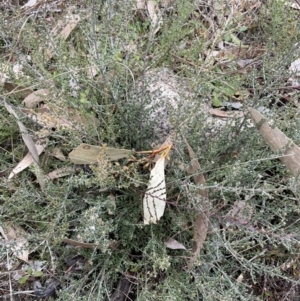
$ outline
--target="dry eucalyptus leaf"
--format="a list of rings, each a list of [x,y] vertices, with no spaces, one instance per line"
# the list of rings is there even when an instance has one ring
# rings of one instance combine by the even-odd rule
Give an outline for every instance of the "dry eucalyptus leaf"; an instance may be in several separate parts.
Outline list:
[[[5,91],[6,89],[9,93],[8,94],[16,98],[24,99],[26,97],[32,93],[34,92],[32,90],[22,86],[20,86],[16,84],[9,82],[5,82],[4,85]]]
[[[43,101],[45,97],[49,95],[49,90],[47,89],[40,89],[30,94],[24,99],[22,103],[28,108],[33,108],[39,103]]]
[[[83,143],[84,144],[81,144],[69,154],[69,157],[72,163],[77,164],[90,164],[95,163],[97,162],[97,158],[102,151],[103,153],[103,148],[104,150],[108,160],[110,161],[114,161],[125,158],[128,158],[132,151],[130,150],[105,147],[91,145]]]
[[[201,168],[199,163],[196,157],[194,152],[187,141],[185,137],[182,135],[183,138],[188,150],[189,156],[191,160],[192,166],[190,170],[191,173],[194,174],[194,178],[195,184],[200,185],[204,185],[206,182],[204,175],[201,173],[200,172]],[[204,198],[208,198],[207,190],[199,188],[199,194]]]
[[[208,198],[208,194],[206,189],[199,188],[198,191],[201,196],[204,203],[204,209],[202,212],[198,213],[194,222],[194,236],[193,234],[194,245],[192,251],[192,256],[188,264],[188,268],[190,269],[199,255],[202,248],[207,235],[208,227],[208,221],[209,209],[207,204]],[[187,147],[192,164],[192,168],[191,170],[194,175],[194,180],[196,185],[204,185],[206,181],[204,175],[200,172],[201,168],[199,163],[195,156],[195,154],[184,136],[182,135],[185,143]]]
[[[197,214],[194,224],[194,236],[193,234],[194,245],[192,249],[192,256],[189,263],[189,268],[191,268],[193,264],[199,255],[202,248],[207,235],[208,227],[208,218],[204,212]]]
[[[80,16],[78,15],[72,15],[69,20],[68,23],[60,33],[59,36],[65,40],[67,39],[75,27],[76,27],[80,20]]]
[[[43,105],[43,106],[35,110],[29,109],[21,109],[22,113],[23,113],[29,118],[40,125],[49,129],[55,128],[60,129],[64,128],[65,129],[71,129],[76,126],[64,116],[61,116],[62,112],[62,111],[61,107],[60,109],[47,105]]]
[[[165,243],[166,247],[170,249],[179,249],[186,250],[185,246],[184,245],[180,243],[176,240],[172,238],[169,238]]]
[[[56,37],[54,36],[58,35],[59,31],[61,31],[64,25],[64,21],[62,20],[58,20],[55,26],[54,26],[50,32],[50,37]]]
[[[300,167],[300,148],[290,139],[282,132],[277,128],[273,128],[268,125],[266,118],[256,110],[248,106],[248,110],[252,119],[256,125],[265,142],[269,145],[272,150],[277,153],[279,152],[282,154],[279,158],[282,162],[292,174],[295,178],[299,173]]]
[[[22,159],[12,171],[9,176],[8,179],[10,179],[12,178],[19,173],[30,166],[31,164],[35,162],[30,152],[28,152],[26,156]],[[38,156],[39,155],[44,151],[45,147],[45,145],[36,144],[35,146],[37,151]]]
[[[155,1],[149,0],[147,2],[147,9],[150,16],[151,22],[151,26],[152,26],[154,30],[153,34],[155,35],[159,30],[161,27],[163,23],[162,19],[158,19],[161,18],[158,16],[159,14],[158,4]]]
[[[90,126],[97,126],[97,121],[93,115],[89,114],[83,114],[79,111],[62,106],[52,104],[46,105],[46,104],[36,109],[20,109],[20,111],[33,121],[44,128],[34,133],[38,137],[46,137],[52,134],[56,130],[66,129],[69,131],[79,131],[85,129]]]
[[[211,115],[224,118],[243,117],[244,115],[244,113],[240,111],[225,111],[218,109],[213,109],[209,111]]]
[[[66,176],[74,173],[74,168],[72,167],[62,167],[64,168],[57,169],[47,174],[46,177],[52,180],[58,178],[64,177]]]
[[[9,95],[14,97],[15,98],[19,98],[24,99],[25,97],[33,92],[32,90],[14,83],[14,82],[11,81],[15,81],[18,79],[26,77],[23,71],[23,65],[17,62],[16,63],[6,64],[1,64],[0,67],[0,85],[4,87],[5,90],[9,92],[1,95],[5,96],[4,95],[8,96]]]
[[[147,225],[151,223],[157,223],[160,219],[163,216],[166,204],[166,194],[165,171],[165,157],[160,157],[151,171],[150,176],[150,180],[148,185],[147,190],[143,199],[144,224]]]
[[[78,15],[72,15],[70,19],[67,24],[62,30],[57,37],[59,39],[65,40],[68,38],[72,31],[80,21],[80,16]],[[53,51],[49,48],[45,50],[45,55],[47,60],[50,60],[54,55]]]
[[[65,156],[61,150],[62,149],[57,148],[53,148],[50,153],[49,155],[54,157],[60,160],[60,161],[64,161],[63,162],[67,160]]]
[[[54,148],[50,151],[49,155],[56,158],[61,161],[65,162],[67,159],[60,148],[56,147]]]
[[[91,249],[97,249],[101,250],[103,247],[101,245],[93,243],[85,243],[74,240],[73,239],[63,238],[63,240],[62,240],[64,243],[72,245],[76,247],[79,247]],[[114,250],[115,248],[116,250],[119,244],[119,242],[118,241],[114,241],[109,244],[109,248]]]
[[[12,106],[5,102],[5,106],[8,111],[16,118],[16,121],[19,127],[23,140],[25,143],[34,161],[37,165],[39,162],[39,157],[35,144],[32,139],[23,123],[19,120],[19,118],[17,114],[12,107]]]
[[[7,223],[4,227],[0,229],[2,236],[3,236],[6,243],[12,251],[15,256],[21,260],[28,262],[28,260],[29,252],[27,248],[28,246],[28,242],[26,238],[25,237],[27,234],[24,229],[19,226],[13,225],[11,223]]]

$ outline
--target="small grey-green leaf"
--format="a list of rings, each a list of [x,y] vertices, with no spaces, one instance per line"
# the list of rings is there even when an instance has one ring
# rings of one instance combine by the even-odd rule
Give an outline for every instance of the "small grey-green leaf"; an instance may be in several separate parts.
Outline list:
[[[41,271],[34,271],[32,274],[32,276],[36,277],[40,277],[43,276],[43,272]]]
[[[29,277],[29,275],[26,275],[22,277],[17,281],[21,284],[25,284],[27,281]]]
[[[213,98],[212,103],[214,107],[220,107],[222,106],[222,102],[220,100],[218,96],[218,94],[215,90],[213,93]]]

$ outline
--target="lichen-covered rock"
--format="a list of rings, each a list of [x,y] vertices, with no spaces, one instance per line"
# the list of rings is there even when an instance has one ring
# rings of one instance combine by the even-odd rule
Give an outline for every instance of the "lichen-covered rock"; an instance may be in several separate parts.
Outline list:
[[[204,99],[200,99],[190,90],[190,86],[187,79],[176,76],[170,69],[164,68],[157,68],[145,72],[144,76],[140,77],[136,82],[130,93],[128,104],[130,108],[130,116],[132,122],[138,130],[138,137],[149,146],[155,147],[161,145],[170,136],[175,144],[181,139],[179,133],[186,134],[193,131],[193,125],[197,124],[198,130],[200,122],[202,133],[196,133],[199,137],[199,144],[217,134],[224,126],[227,122],[227,119],[215,118],[209,113],[210,107]]]
[[[158,145],[166,140],[169,136],[173,136],[175,129],[175,125],[184,112],[187,105],[187,101],[189,93],[186,82],[175,75],[172,71],[166,68],[161,69],[153,69],[148,71],[140,78],[139,78],[131,92],[132,97],[131,100],[136,108],[140,119],[140,126],[141,136],[143,137],[153,145]]]

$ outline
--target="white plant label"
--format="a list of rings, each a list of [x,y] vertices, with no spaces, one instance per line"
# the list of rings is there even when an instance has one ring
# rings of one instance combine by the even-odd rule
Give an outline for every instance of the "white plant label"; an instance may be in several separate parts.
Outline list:
[[[166,202],[166,194],[165,171],[164,173],[165,165],[165,157],[161,157],[156,163],[150,174],[150,179],[148,187],[143,200],[144,222],[145,225],[152,223],[157,223],[163,215],[164,213]]]

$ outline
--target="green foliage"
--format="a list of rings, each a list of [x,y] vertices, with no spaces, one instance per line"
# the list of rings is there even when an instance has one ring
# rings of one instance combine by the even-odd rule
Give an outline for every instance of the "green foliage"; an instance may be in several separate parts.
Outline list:
[[[241,8],[227,24],[225,16],[231,12],[224,8],[223,20],[219,7],[214,16],[211,7],[201,7],[192,1],[179,1],[160,9],[163,24],[155,35],[146,10],[137,11],[134,7],[135,1],[125,1],[121,3],[83,1],[83,7],[73,7],[75,13],[81,15],[81,21],[67,40],[55,40],[52,61],[47,61],[41,49],[48,49],[52,28],[44,18],[30,18],[16,10],[12,29],[7,27],[5,12],[0,22],[2,51],[21,63],[23,54],[31,53],[33,60],[23,62],[23,74],[18,77],[9,66],[10,80],[22,86],[34,89],[47,88],[51,89],[51,103],[64,112],[72,109],[93,121],[78,129],[71,128],[53,129],[47,141],[47,147],[40,159],[41,169],[46,173],[71,164],[54,158],[51,152],[58,147],[65,156],[81,142],[127,149],[148,145],[143,140],[147,133],[143,127],[143,108],[137,105],[131,110],[126,106],[132,99],[133,87],[146,70],[156,67],[168,67],[187,82],[191,93],[190,102],[197,104],[188,114],[175,120],[175,131],[184,134],[195,152],[207,181],[206,186],[209,193],[210,222],[206,241],[192,269],[187,269],[191,254],[195,216],[204,206],[192,177],[186,172],[190,162],[183,142],[178,137],[166,174],[168,198],[166,212],[158,224],[145,226],[142,217],[142,201],[149,177],[149,167],[138,156],[118,162],[110,162],[101,153],[96,164],[91,166],[78,166],[72,175],[54,180],[46,179],[45,190],[40,189],[33,169],[27,168],[8,182],[8,174],[27,153],[15,119],[6,111],[1,98],[0,117],[0,138],[1,156],[0,201],[1,223],[9,222],[22,227],[28,234],[30,260],[47,260],[47,268],[38,274],[29,268],[19,282],[11,279],[13,291],[32,289],[32,282],[37,276],[46,287],[46,280],[54,277],[60,281],[55,300],[106,300],[124,275],[131,281],[130,299],[139,301],[176,300],[201,300],[205,301],[230,300],[282,300],[285,294],[290,301],[299,290],[299,195],[298,182],[292,178],[267,146],[256,129],[246,122],[241,129],[241,119],[233,118],[223,127],[213,129],[203,108],[212,104],[220,106],[242,95],[241,101],[247,106],[270,108],[270,119],[296,143],[300,141],[296,93],[289,95],[294,102],[283,102],[280,88],[286,85],[288,65],[299,55],[294,45],[299,39],[299,22],[294,11],[286,7],[282,1],[270,1],[261,4],[261,9],[245,11]],[[245,70],[238,67],[239,56],[229,56],[223,61],[220,41],[236,44],[239,38],[244,45],[259,45],[267,50],[259,57],[260,67]],[[6,260],[16,259],[12,247],[4,242],[0,252],[2,279],[3,283],[7,282]],[[101,250],[94,248],[75,248],[65,245],[64,237],[80,242],[101,245]],[[22,121],[35,140],[41,125],[24,117]],[[170,250],[164,245],[168,238],[174,238],[184,245],[188,250]],[[21,101],[15,94],[1,93],[17,106],[21,106]],[[93,66],[97,71],[96,76],[87,76],[87,70]],[[67,265],[68,258],[79,258],[75,265]],[[113,241],[119,242],[116,249],[110,248]],[[218,56],[211,55],[213,51],[219,51]],[[238,204],[245,204],[244,208],[237,208]]]
[[[43,276],[43,272],[41,271],[34,271],[30,268],[29,268],[25,271],[25,275],[20,278],[19,281],[20,284],[25,284],[31,276],[32,277],[39,277]]]

